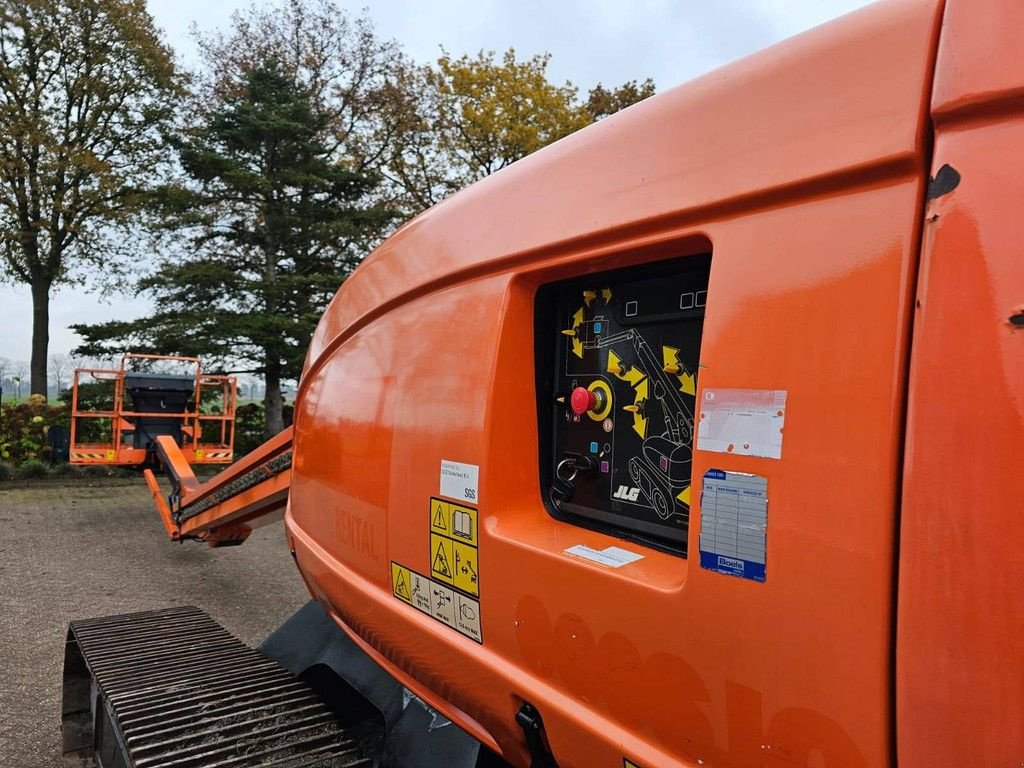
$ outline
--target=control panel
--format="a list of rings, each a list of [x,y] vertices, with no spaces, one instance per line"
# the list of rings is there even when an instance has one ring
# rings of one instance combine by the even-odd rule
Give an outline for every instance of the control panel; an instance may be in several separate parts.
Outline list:
[[[545,285],[537,295],[536,334],[541,450],[541,484],[550,510],[558,516],[661,545],[675,551],[685,551],[691,488],[691,460],[698,367],[711,261],[710,253]]]

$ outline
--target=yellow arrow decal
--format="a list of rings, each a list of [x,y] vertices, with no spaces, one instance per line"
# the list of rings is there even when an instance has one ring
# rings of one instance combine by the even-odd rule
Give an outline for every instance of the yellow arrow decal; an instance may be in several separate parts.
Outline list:
[[[679,349],[666,346],[663,346],[663,351],[664,371],[673,374],[677,374],[680,367],[678,357]]]
[[[594,299],[596,298],[597,294],[595,291],[589,290],[583,290],[583,296],[586,306],[589,307]]]
[[[612,296],[612,292],[610,288],[606,288],[601,290],[601,294],[605,304],[610,303]]]
[[[695,381],[695,375],[686,372],[684,368],[678,359],[679,349],[665,346],[663,348],[664,372],[677,376],[680,381],[680,390],[686,394],[695,395],[696,390]]]
[[[645,378],[635,386],[635,393],[634,408],[630,409],[633,413],[633,428],[642,439],[646,437],[646,432],[648,419],[642,415],[642,406],[648,395],[649,387],[648,382]]]
[[[626,381],[632,386],[636,387],[646,379],[646,374],[638,368],[634,367],[630,367],[623,373],[624,366],[620,359],[613,351],[609,351],[608,364],[608,372],[611,373],[621,380]]]
[[[678,494],[676,498],[680,501],[688,506],[690,505],[690,495],[691,487],[689,486],[682,490],[683,491]]]
[[[679,377],[681,382],[681,391],[687,394],[694,395],[696,394],[695,376],[691,374],[684,374]]]
[[[638,413],[634,413],[633,418],[633,430],[643,439],[645,439],[648,419],[642,416]]]
[[[573,353],[582,360],[583,356],[583,344],[578,338],[577,328],[584,322],[584,308],[580,307],[572,317],[573,324],[571,329],[562,331],[563,335],[571,336]]]

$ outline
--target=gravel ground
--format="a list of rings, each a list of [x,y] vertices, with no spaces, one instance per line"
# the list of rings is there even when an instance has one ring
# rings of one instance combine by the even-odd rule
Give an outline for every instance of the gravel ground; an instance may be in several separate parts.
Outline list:
[[[57,768],[63,765],[60,750],[60,691],[66,625],[73,619],[188,604],[199,606],[246,643],[255,644],[306,602],[308,595],[286,549],[281,522],[256,530],[243,546],[214,549],[192,542],[176,545],[167,540],[144,484],[124,486],[0,489],[0,765],[4,768]]]

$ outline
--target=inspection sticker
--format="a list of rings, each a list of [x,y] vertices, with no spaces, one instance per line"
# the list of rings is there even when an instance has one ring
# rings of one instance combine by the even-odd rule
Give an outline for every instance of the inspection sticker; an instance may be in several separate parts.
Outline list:
[[[704,389],[700,402],[700,412],[697,427],[696,448],[700,450],[753,456],[776,459],[781,459],[787,395],[785,390],[710,389]]]
[[[440,469],[440,495],[473,504],[479,503],[478,479],[479,475],[479,466],[442,459]]]
[[[767,479],[758,475],[711,469],[704,474],[701,498],[701,509],[699,546],[701,567],[716,572],[761,582],[766,581]]]
[[[431,579],[392,560],[391,567],[393,595],[399,599],[478,643],[483,644],[479,601],[446,585]]]

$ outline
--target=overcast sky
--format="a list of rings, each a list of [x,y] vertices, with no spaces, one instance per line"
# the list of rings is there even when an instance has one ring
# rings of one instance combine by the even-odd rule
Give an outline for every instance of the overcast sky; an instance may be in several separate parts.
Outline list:
[[[513,45],[521,57],[546,51],[552,54],[548,72],[554,81],[570,80],[584,91],[599,82],[609,85],[652,76],[660,91],[864,5],[868,0],[593,0],[388,0],[369,5],[369,12],[382,36],[396,39],[410,55],[421,61],[435,60],[442,46],[451,54],[474,53],[482,49],[503,50]],[[55,291],[51,303],[51,352],[67,352],[77,344],[77,337],[66,329],[70,323],[145,317],[149,304],[142,298],[123,296],[102,300],[79,289]],[[148,0],[152,14],[185,64],[195,59],[190,27],[194,23],[204,30],[228,25],[232,12],[251,0]],[[31,302],[27,286],[0,286],[0,357],[26,361],[30,355]],[[341,5],[357,14],[368,2],[339,0]]]

